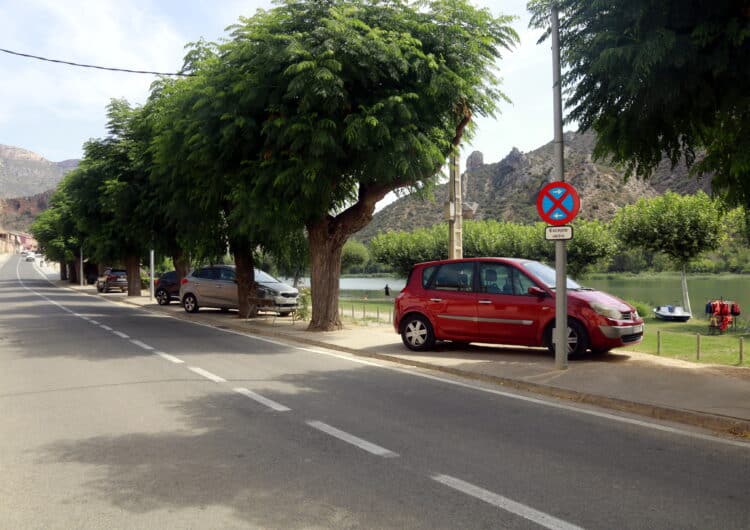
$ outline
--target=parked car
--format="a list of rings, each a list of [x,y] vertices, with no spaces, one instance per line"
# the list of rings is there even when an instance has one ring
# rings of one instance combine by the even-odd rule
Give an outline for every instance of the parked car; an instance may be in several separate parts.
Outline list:
[[[176,271],[170,271],[162,274],[159,278],[155,280],[155,296],[159,305],[168,305],[173,300],[180,300],[180,284]]]
[[[197,312],[200,307],[208,307],[225,309],[238,309],[238,294],[236,278],[236,270],[234,265],[214,265],[196,269],[182,280],[180,287],[180,296],[184,309],[188,312]],[[298,308],[298,290],[274,278],[268,274],[258,269],[254,269],[255,280],[258,285],[256,296],[267,302],[262,309],[275,312],[282,316],[287,316]]]
[[[394,326],[407,348],[418,351],[431,349],[437,339],[466,343],[475,342],[554,348],[552,340],[555,323],[555,269],[536,261],[510,258],[470,258],[429,262],[415,265],[410,273],[405,286],[395,300]],[[567,282],[568,342],[568,355],[580,355],[590,350],[597,355],[613,348],[641,342],[645,325],[634,307],[609,294],[583,287],[569,278]]]
[[[34,262],[36,257],[34,252],[28,252],[25,257],[25,261],[28,262]]]
[[[112,289],[119,289],[122,293],[128,290],[128,284],[127,273],[125,269],[106,268],[101,276],[99,276],[96,281],[96,287],[99,292],[108,292]]]

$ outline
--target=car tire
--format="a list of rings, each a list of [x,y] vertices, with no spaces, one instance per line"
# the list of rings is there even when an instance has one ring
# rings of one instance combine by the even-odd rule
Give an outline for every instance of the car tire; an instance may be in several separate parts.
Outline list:
[[[191,313],[195,313],[199,311],[198,302],[196,298],[193,294],[186,294],[183,298],[183,306],[186,312]]]
[[[422,315],[416,314],[408,316],[403,322],[401,328],[402,341],[407,348],[413,351],[423,351],[431,349],[435,343],[435,337],[433,329],[428,319]]]
[[[156,300],[159,305],[168,305],[171,301],[169,293],[164,289],[158,289],[155,294]]]
[[[97,283],[96,287],[98,292],[101,293],[105,292],[104,291],[104,289],[102,285]]]
[[[569,358],[574,357],[579,357],[585,354],[589,346],[589,338],[585,328],[576,320],[568,318],[568,329],[567,340],[568,346],[567,350]],[[545,343],[550,352],[555,355],[555,346],[552,340],[552,331],[555,324],[550,324],[547,329]]]

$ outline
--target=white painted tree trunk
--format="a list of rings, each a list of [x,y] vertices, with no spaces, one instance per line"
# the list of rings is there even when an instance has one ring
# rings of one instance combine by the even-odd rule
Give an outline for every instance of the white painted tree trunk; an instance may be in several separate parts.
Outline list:
[[[690,314],[692,314],[689,297],[688,290],[686,274],[686,265],[683,264],[681,272],[681,281],[683,300],[683,308]]]

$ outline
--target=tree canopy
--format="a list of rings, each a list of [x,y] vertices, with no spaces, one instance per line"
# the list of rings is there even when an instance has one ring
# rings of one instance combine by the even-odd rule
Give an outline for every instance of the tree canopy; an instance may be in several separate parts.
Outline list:
[[[682,158],[697,171],[713,173],[713,188],[735,204],[750,206],[750,41],[750,8],[746,0],[612,0],[555,0],[560,10],[560,40],[568,121],[576,121],[583,130],[593,129],[598,135],[595,157],[610,157],[627,168],[628,173],[648,177],[666,155],[674,165]],[[532,26],[548,29],[551,0],[531,0]]]

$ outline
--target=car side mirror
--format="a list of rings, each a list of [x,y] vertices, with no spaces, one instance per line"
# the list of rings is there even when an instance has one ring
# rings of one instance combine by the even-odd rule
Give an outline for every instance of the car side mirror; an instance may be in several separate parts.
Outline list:
[[[531,295],[539,297],[543,297],[547,296],[547,292],[542,289],[536,286],[532,286],[528,288],[528,294]]]

